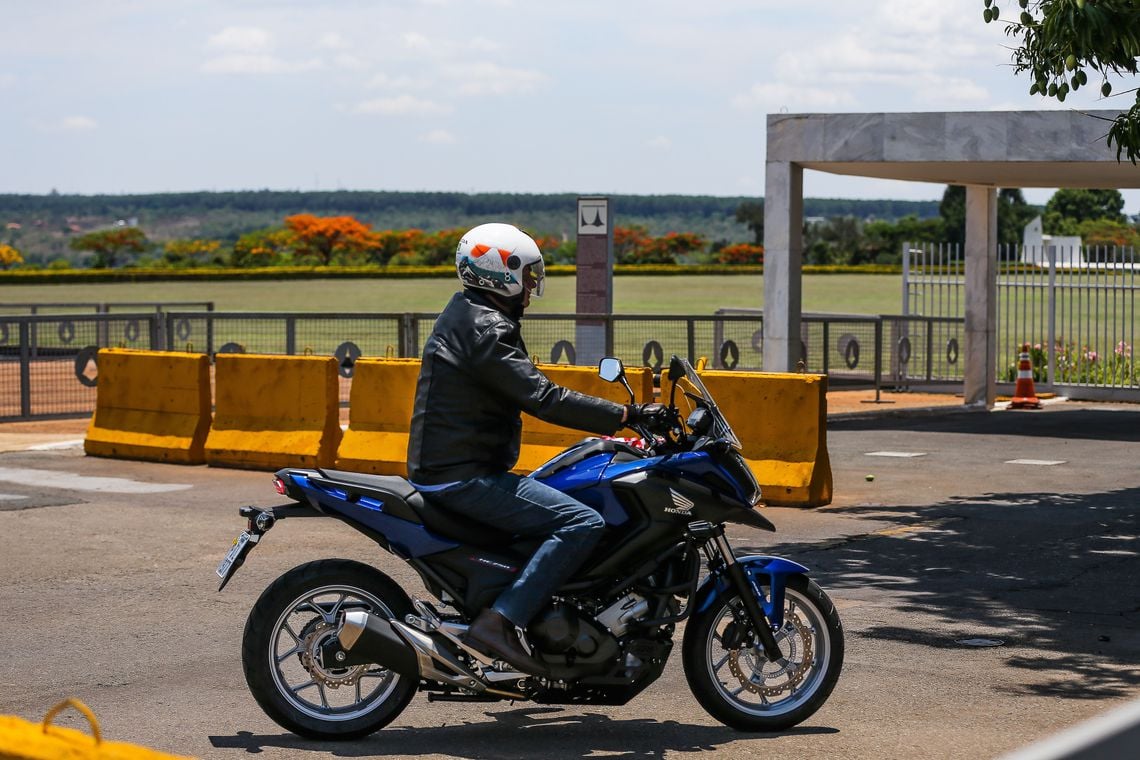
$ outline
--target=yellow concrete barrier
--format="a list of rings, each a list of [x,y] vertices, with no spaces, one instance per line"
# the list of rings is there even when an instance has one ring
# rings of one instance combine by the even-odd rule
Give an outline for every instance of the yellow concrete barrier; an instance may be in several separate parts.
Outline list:
[[[420,359],[359,359],[354,365],[349,407],[349,425],[337,451],[336,468],[348,471],[405,476],[408,439],[416,386],[421,364]]]
[[[202,354],[139,351],[124,349],[101,349],[98,353],[98,375],[96,408],[88,427],[84,447],[87,455],[188,464],[204,463],[204,445],[210,423],[210,389],[208,356]]]
[[[190,760],[133,744],[106,740],[103,736],[98,722],[92,711],[78,699],[68,698],[51,709],[41,723],[32,723],[16,716],[0,715],[0,760]],[[61,712],[69,707],[79,712],[88,722],[89,733],[70,728],[54,726],[53,721]]]
[[[519,460],[513,471],[523,473],[531,472],[567,447],[590,435],[581,431],[555,425],[523,414],[522,443]],[[605,398],[624,404],[629,402],[628,393],[620,383],[610,383],[599,378],[597,367],[547,364],[538,364],[539,369],[554,383],[576,391]],[[627,368],[626,373],[638,403],[654,401],[652,371],[649,367],[637,368]]]
[[[205,443],[206,464],[217,466],[270,470],[288,466],[307,467],[332,467],[340,438],[337,363],[335,357],[217,354],[215,370],[216,398],[214,420]]]
[[[826,439],[826,403],[827,379],[825,375],[710,371],[703,371],[699,375],[743,444],[743,454],[761,486],[764,501],[769,504],[806,507],[827,505],[831,502],[833,484]],[[668,401],[669,384],[665,379],[661,401]]]

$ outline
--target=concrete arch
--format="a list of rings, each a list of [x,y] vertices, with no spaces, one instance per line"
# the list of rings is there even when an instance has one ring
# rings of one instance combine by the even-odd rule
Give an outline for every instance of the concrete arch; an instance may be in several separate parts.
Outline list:
[[[1115,111],[1020,111],[1010,112],[855,113],[847,114],[768,114],[765,197],[764,368],[771,371],[790,371],[798,358],[802,291],[803,172],[804,168],[838,174],[966,186],[965,403],[992,406],[996,396],[997,187],[1140,188],[1140,167],[1118,160],[1104,138]]]

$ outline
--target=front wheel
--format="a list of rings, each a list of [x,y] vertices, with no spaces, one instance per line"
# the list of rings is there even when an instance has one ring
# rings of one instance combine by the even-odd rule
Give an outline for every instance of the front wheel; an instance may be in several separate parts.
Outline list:
[[[297,566],[273,582],[262,594],[250,612],[243,637],[243,665],[248,687],[263,710],[279,725],[295,734],[318,739],[353,739],[378,731],[402,712],[417,690],[418,682],[377,665],[357,665],[341,668],[324,667],[319,656],[321,644],[337,634],[339,618],[344,611],[359,610],[400,620],[413,609],[409,598],[390,578],[374,568],[351,560],[328,559]]]
[[[783,626],[773,633],[784,657],[780,662],[770,662],[749,627],[740,598],[732,591],[718,598],[710,608],[694,617],[687,626],[683,644],[684,672],[694,695],[705,710],[726,725],[745,731],[780,731],[800,723],[818,710],[829,696],[839,677],[844,655],[843,629],[833,603],[818,585],[805,576],[797,575],[787,578]]]

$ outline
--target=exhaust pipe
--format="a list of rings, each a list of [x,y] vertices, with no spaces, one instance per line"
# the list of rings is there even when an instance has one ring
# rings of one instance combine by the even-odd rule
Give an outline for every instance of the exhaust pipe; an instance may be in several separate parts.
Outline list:
[[[324,667],[341,667],[375,663],[406,677],[419,679],[420,675],[419,662],[416,653],[408,643],[395,632],[390,621],[362,610],[354,610],[346,613],[337,637],[330,638],[321,649]]]
[[[322,658],[326,668],[375,663],[404,676],[417,679],[422,678],[454,685],[477,692],[483,692],[487,687],[483,680],[469,670],[452,654],[440,646],[436,638],[395,620],[388,620],[361,610],[346,612],[337,637],[329,639],[322,650]]]

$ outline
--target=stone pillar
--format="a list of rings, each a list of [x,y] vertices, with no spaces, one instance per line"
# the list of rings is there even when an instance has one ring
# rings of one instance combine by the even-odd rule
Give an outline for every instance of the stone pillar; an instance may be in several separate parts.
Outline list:
[[[613,311],[613,229],[610,201],[605,197],[579,197],[577,210],[576,309],[577,314],[600,314],[611,315]],[[606,354],[606,323],[600,320],[578,319],[576,323],[575,348],[575,365],[596,365]]]
[[[793,371],[802,356],[800,330],[802,299],[803,167],[792,162],[768,161],[767,166],[764,206],[764,245],[763,370],[775,372]]]
[[[969,185],[966,189],[965,274],[966,285],[965,300],[965,331],[964,402],[968,405],[983,405],[992,409],[996,399],[996,359],[997,255],[997,190],[992,187]]]

